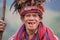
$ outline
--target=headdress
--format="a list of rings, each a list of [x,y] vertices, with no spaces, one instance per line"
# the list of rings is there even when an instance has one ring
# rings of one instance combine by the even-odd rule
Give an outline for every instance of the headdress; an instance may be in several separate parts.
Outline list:
[[[18,11],[22,16],[22,14],[25,15],[22,13],[29,12],[37,12],[43,14],[44,10],[44,4],[43,3],[47,0],[14,0],[14,1],[11,6],[10,9],[11,9],[13,5],[15,8],[14,12],[15,11],[18,10]]]

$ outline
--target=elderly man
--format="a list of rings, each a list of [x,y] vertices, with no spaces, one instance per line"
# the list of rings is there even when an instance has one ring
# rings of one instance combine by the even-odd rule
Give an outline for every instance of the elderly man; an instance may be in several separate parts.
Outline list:
[[[15,7],[15,11],[19,11],[18,12],[21,17],[21,21],[22,19],[23,24],[19,29],[9,40],[58,40],[58,39],[48,27],[47,25],[46,27],[45,23],[44,25],[42,21],[44,9],[44,4],[45,0],[14,0],[14,1],[11,7],[14,6]],[[4,27],[3,24],[2,26]]]

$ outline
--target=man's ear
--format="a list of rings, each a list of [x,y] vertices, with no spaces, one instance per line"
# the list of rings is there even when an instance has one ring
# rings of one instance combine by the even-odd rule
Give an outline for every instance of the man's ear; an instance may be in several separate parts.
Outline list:
[[[21,16],[20,18],[23,23],[24,19],[23,16],[22,18]]]
[[[41,23],[42,21],[41,17],[40,19],[39,19]]]

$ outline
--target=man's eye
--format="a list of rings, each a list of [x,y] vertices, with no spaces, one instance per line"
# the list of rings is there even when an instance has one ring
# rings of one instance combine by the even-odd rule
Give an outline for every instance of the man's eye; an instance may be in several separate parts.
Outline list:
[[[25,17],[30,17],[30,15],[28,14],[26,14]]]
[[[36,17],[38,15],[33,15],[33,17]]]
[[[38,17],[38,14],[34,14],[36,15],[33,15],[33,17]]]

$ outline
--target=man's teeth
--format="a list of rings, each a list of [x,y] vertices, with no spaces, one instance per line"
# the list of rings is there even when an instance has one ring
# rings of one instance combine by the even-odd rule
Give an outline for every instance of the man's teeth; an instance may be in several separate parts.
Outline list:
[[[33,22],[28,22],[28,24],[35,24],[35,22],[31,23]]]

